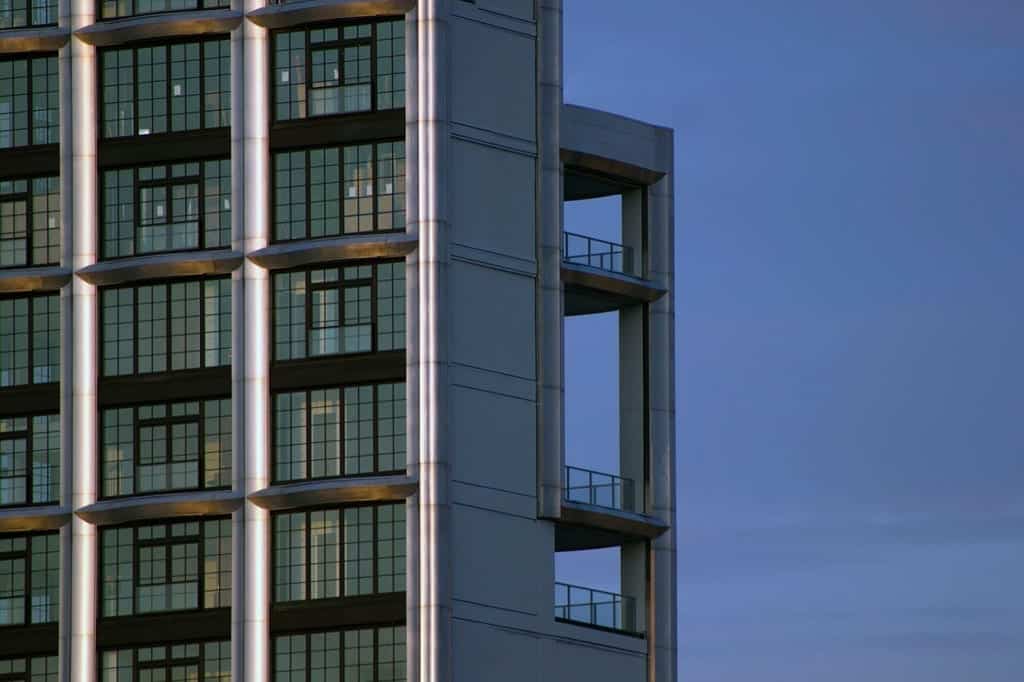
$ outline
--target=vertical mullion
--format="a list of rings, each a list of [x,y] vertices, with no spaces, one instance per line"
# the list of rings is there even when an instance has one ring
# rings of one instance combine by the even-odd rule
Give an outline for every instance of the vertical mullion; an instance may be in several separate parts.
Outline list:
[[[27,247],[26,254],[26,266],[32,266],[36,265],[33,251],[34,224],[33,195],[33,188],[34,178],[29,178],[25,180],[27,185],[25,193],[26,202],[25,206],[27,231],[26,240]],[[31,8],[29,11],[31,17]]]
[[[136,287],[130,287],[132,298],[132,312],[133,316],[131,325],[132,329],[132,371],[133,375],[139,375],[139,329],[138,306],[138,297],[139,289]]]
[[[305,281],[305,292],[304,308],[305,318],[304,322],[305,340],[304,344],[305,348],[305,359],[309,359],[312,355],[311,349],[312,345],[311,339],[312,333],[312,290],[311,271],[307,270],[303,273]]]
[[[205,580],[206,546],[205,542],[206,538],[206,520],[198,519],[199,530],[197,552],[197,604],[199,609],[203,609],[207,608],[206,601]]]
[[[200,490],[205,488],[206,461],[205,434],[205,417],[206,399],[199,399],[198,404],[199,418],[197,426],[197,448],[199,469],[197,473],[197,480],[195,489]]]
[[[27,81],[26,86],[27,100],[26,102],[27,110],[26,114],[27,138],[28,145],[34,145],[34,139],[33,106],[33,96],[34,92],[33,83],[33,60],[31,56],[26,56],[26,65]],[[29,17],[32,13],[29,9]]]
[[[377,40],[378,22],[371,23],[370,40],[370,59],[371,63],[370,76],[371,106],[371,111],[378,111],[377,84],[378,80],[377,67]]]
[[[306,560],[305,563],[305,571],[304,600],[311,601],[311,573],[312,553],[311,512],[307,511],[303,513],[304,519],[304,531],[306,536],[305,549]]]
[[[305,228],[303,238],[308,240],[311,236],[311,224],[312,220],[311,215],[311,165],[310,156],[311,150],[307,150],[302,151],[305,165],[305,180],[304,184],[305,196]]]
[[[314,478],[312,470],[312,413],[313,409],[312,404],[312,390],[307,389],[303,391],[305,399],[305,426],[306,428],[304,450],[304,461],[306,469],[305,480],[311,480]]]
[[[379,430],[378,426],[379,418],[378,404],[379,398],[379,384],[373,384],[371,390],[372,436],[373,462],[373,472],[376,473],[380,472],[379,451]]]
[[[23,623],[26,625],[32,625],[31,610],[31,605],[32,583],[31,577],[32,573],[31,569],[33,544],[33,535],[25,535],[25,550],[23,562],[25,575],[24,580],[25,585]]]
[[[379,566],[378,537],[378,517],[379,505],[372,505],[372,541],[371,550],[373,559],[372,564],[373,575],[372,579],[373,589],[373,594],[379,594]]]
[[[27,377],[26,385],[31,385],[35,384],[34,376],[34,323],[35,301],[37,300],[35,296],[30,296],[26,298],[27,321],[27,334],[26,345],[28,350],[27,357],[28,376]]]

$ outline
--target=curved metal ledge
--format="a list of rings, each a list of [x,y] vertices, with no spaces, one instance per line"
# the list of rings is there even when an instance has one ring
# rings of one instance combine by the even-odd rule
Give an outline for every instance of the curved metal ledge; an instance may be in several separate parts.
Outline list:
[[[249,20],[265,28],[274,29],[321,21],[401,15],[415,7],[416,0],[301,0],[296,2],[287,2],[269,5],[252,11],[247,14]]]
[[[561,277],[565,292],[565,315],[569,316],[607,312],[621,309],[626,306],[653,302],[665,294],[665,290],[646,280],[584,266],[562,262]]]
[[[0,293],[16,293],[56,291],[71,281],[71,270],[58,267],[41,267],[39,268],[22,268],[7,270],[0,270]]]
[[[619,546],[628,541],[647,540],[654,539],[668,530],[669,526],[656,517],[574,502],[562,501],[560,521],[556,524],[556,551],[571,551]]]
[[[75,32],[75,36],[87,43],[99,47],[115,45],[134,41],[181,36],[227,33],[240,25],[242,18],[242,12],[227,9],[174,12],[131,17],[120,19],[98,21]]]
[[[191,491],[113,499],[101,501],[77,510],[74,514],[92,524],[103,525],[124,523],[169,517],[200,516],[227,514],[233,512],[241,506],[244,496],[229,490],[223,491]]]
[[[88,283],[98,286],[104,286],[149,279],[225,274],[230,273],[241,265],[243,258],[240,253],[225,249],[221,250],[177,252],[102,261],[77,271],[76,275]]]
[[[0,532],[29,532],[53,530],[58,529],[70,521],[71,513],[57,504],[37,507],[23,507],[4,509],[0,509]]]
[[[300,241],[272,245],[249,254],[248,258],[256,264],[269,269],[284,269],[325,262],[382,258],[401,258],[415,250],[418,240],[416,236],[405,233],[390,233],[384,234],[363,235]]]
[[[57,27],[46,27],[42,28],[28,28],[0,31],[0,54],[31,52],[56,51],[68,43],[71,34],[69,29]]]
[[[272,511],[319,505],[365,502],[401,501],[412,495],[419,488],[416,478],[402,475],[357,478],[320,480],[270,486],[249,495],[248,499],[259,507]]]

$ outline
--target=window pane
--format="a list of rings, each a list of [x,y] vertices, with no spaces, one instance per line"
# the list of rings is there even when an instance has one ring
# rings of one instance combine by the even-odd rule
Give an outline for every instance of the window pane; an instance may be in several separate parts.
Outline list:
[[[30,384],[58,383],[60,371],[60,335],[59,294],[0,299],[0,387]]]

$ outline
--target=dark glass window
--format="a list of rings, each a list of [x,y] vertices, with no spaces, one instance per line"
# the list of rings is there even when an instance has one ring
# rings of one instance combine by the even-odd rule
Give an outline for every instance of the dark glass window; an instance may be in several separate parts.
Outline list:
[[[102,463],[101,470],[103,497],[112,497],[173,491],[224,488],[231,486],[231,400],[225,398],[105,409],[102,413]]]
[[[274,36],[273,77],[276,121],[283,121],[310,117],[404,108],[405,74],[404,19],[371,23],[341,25],[277,32]]]
[[[406,630],[404,626],[391,626],[275,636],[273,643],[273,682],[405,682],[407,678],[406,665]]]
[[[35,296],[0,299],[0,388],[20,385],[53,383],[59,382],[60,366],[60,333],[59,294],[48,294]]]
[[[101,530],[100,538],[102,599],[102,616],[107,617],[160,612],[231,607],[231,523],[230,518],[200,519],[106,528]]]
[[[0,417],[0,506],[56,503],[59,497],[60,447],[60,420],[57,414],[30,416]]]
[[[56,25],[58,20],[58,8],[56,0],[0,0],[0,30],[5,29],[47,26]]]
[[[58,655],[50,656],[36,656],[29,658],[19,658],[0,660],[0,680],[7,682],[59,682],[59,674]]]
[[[0,180],[0,268],[33,266],[58,264],[60,260],[60,198],[58,177],[44,177],[31,179]]]
[[[209,40],[106,50],[101,51],[101,108],[103,117],[102,136],[106,138],[199,130],[230,126],[230,45],[227,39]]]
[[[28,535],[0,535],[0,626],[22,625],[57,622],[59,609],[60,546],[58,532]]]
[[[133,287],[104,289],[101,294],[102,308],[101,313],[103,376],[111,376],[154,373],[224,366],[231,364],[231,280],[224,277],[199,280],[188,280]]]
[[[227,159],[108,170],[103,173],[102,202],[102,257],[113,258],[149,253],[228,247],[231,239],[231,163]]]
[[[224,8],[230,7],[230,0],[100,0],[100,19],[109,19],[149,14],[203,9]]]
[[[56,56],[40,56],[36,57],[0,59],[0,149],[5,148],[59,143],[59,107],[58,68]]]
[[[137,648],[108,650],[100,652],[101,682],[231,682],[231,645],[230,640],[196,643],[161,644]]]
[[[342,147],[335,147],[276,153],[274,157],[274,240],[279,241],[404,230],[406,221],[405,142],[393,141]]]
[[[274,396],[274,481],[281,482],[332,477],[404,471],[406,462],[405,383],[384,383],[279,393]]]
[[[405,261],[334,267],[303,271],[278,273],[274,275],[274,360],[283,361],[331,355],[400,350],[405,348]]]
[[[281,513],[273,515],[274,597],[275,602],[288,602],[401,592],[405,591],[405,505],[400,503]]]

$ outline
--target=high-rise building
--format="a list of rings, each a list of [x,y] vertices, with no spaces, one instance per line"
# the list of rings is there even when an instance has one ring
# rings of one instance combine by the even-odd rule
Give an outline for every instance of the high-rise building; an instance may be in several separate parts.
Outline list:
[[[674,406],[672,131],[562,102],[562,0],[0,0],[0,681],[151,682],[165,681],[328,682],[670,681],[675,679]],[[609,472],[589,471],[586,451],[566,462],[563,359],[566,316],[618,313],[619,442],[607,446],[620,465]],[[556,553],[619,547],[618,593],[556,582]],[[584,225],[563,225],[563,202],[621,196],[618,239],[596,239]]]

